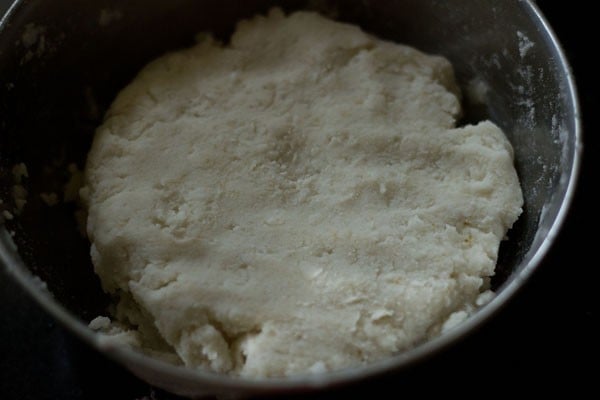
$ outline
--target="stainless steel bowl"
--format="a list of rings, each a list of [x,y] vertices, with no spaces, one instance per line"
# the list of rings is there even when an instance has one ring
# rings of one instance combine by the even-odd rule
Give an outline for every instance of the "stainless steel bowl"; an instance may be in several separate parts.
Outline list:
[[[239,395],[325,387],[403,368],[457,341],[488,319],[513,296],[540,263],[555,239],[570,203],[580,162],[581,138],[578,106],[572,75],[555,37],[532,1],[489,2],[456,0],[440,1],[310,1],[150,0],[75,2],[67,0],[41,1],[18,0],[0,23],[0,191],[2,210],[14,211],[12,165],[24,162],[30,175],[23,183],[29,193],[22,213],[12,220],[5,218],[0,227],[0,260],[4,268],[52,315],[88,343],[124,365],[148,382],[176,393],[197,396],[207,394]],[[110,102],[144,64],[166,51],[191,44],[195,33],[210,30],[225,41],[237,20],[266,10],[275,3],[289,10],[308,7],[345,21],[353,22],[381,37],[409,44],[428,52],[442,54],[451,60],[465,93],[465,123],[488,116],[505,130],[515,149],[516,165],[524,189],[525,211],[501,248],[497,273],[492,283],[498,295],[459,328],[406,352],[367,366],[318,375],[284,379],[254,380],[236,378],[171,366],[128,350],[107,345],[87,327],[87,321],[104,312],[108,302],[93,272],[89,257],[89,244],[78,232],[73,214],[77,205],[65,202],[49,208],[39,199],[42,192],[61,192],[69,177],[67,165],[74,162],[82,169],[94,130]]]

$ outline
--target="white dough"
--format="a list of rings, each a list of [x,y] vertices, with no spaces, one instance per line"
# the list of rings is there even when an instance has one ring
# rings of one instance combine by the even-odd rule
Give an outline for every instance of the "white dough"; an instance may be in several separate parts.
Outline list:
[[[500,129],[490,122],[454,129],[461,108],[449,61],[367,35],[354,26],[331,21],[314,13],[298,12],[287,17],[277,9],[264,16],[241,22],[227,47],[207,38],[192,48],[165,55],[147,66],[117,97],[95,137],[85,172],[89,216],[87,225],[93,262],[105,290],[120,299],[112,317],[134,331],[142,349],[175,354],[186,366],[251,377],[267,377],[322,372],[378,360],[415,345],[439,333],[450,315],[473,307],[494,271],[499,243],[521,212],[522,197],[509,143]]]

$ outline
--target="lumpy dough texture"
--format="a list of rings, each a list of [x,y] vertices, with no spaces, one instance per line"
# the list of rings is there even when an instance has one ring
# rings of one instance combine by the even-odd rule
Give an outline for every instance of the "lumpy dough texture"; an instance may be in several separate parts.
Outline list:
[[[127,336],[126,342],[158,356],[169,357],[187,366],[251,377],[266,377],[313,373],[358,365],[387,357],[438,334],[449,316],[473,306],[494,271],[500,241],[521,212],[522,198],[509,143],[500,129],[490,122],[455,129],[461,106],[449,61],[365,34],[357,27],[332,21],[311,12],[299,12],[286,16],[278,10],[240,23],[226,47],[206,37],[194,47],[165,55],[150,64],[119,94],[96,133],[85,171],[89,215],[87,224],[93,262],[104,289],[118,299],[113,312],[113,332]]]

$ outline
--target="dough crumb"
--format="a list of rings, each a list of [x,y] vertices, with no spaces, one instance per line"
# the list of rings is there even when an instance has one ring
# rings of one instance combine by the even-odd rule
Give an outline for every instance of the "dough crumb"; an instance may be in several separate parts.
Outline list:
[[[123,15],[121,11],[117,9],[102,9],[99,15],[98,23],[101,27],[105,27],[121,19]]]
[[[2,214],[6,220],[10,220],[14,219],[14,215],[9,211],[8,210],[4,210],[3,209]]]
[[[475,303],[476,306],[481,307],[488,303],[495,297],[495,293],[491,290],[487,290],[479,295],[476,300]]]
[[[27,178],[29,176],[28,174],[28,170],[26,164],[22,163],[17,163],[19,164],[15,164],[12,168],[12,171],[14,182],[19,184],[23,182],[22,181],[23,177]]]
[[[490,89],[488,84],[480,78],[473,78],[468,84],[466,89],[466,93],[468,101],[472,104],[477,105],[483,105],[487,104],[488,94]]]
[[[63,197],[66,203],[78,201],[79,199],[79,194],[80,190],[83,185],[84,176],[82,171],[79,169],[75,163],[68,164],[67,170],[69,173],[69,179],[64,188],[64,192]]]
[[[104,316],[100,316],[95,318],[89,323],[90,330],[91,329],[96,331],[103,330],[108,330],[111,326],[111,322],[110,318]]]
[[[46,50],[46,35],[45,37],[46,27],[34,24],[35,23],[28,23],[25,27],[21,37],[20,42],[27,51],[20,61],[21,65],[31,61],[34,57],[39,58],[43,56]]]
[[[27,202],[28,191],[21,184],[17,184],[12,187],[12,193],[15,206],[15,212],[20,215]]]
[[[57,194],[53,192],[49,193],[42,192],[41,194],[40,192],[40,197],[45,204],[50,207],[55,206],[59,201],[58,196]]]
[[[448,332],[449,330],[453,329],[463,322],[468,318],[469,314],[467,311],[462,310],[452,313],[444,323],[442,327],[442,333]]]

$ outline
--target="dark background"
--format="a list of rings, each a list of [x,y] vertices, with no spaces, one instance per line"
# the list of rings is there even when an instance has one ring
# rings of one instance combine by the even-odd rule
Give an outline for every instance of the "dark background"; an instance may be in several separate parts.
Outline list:
[[[311,395],[297,395],[298,398],[367,397],[406,397],[408,393],[425,394],[442,391],[464,397],[477,397],[502,394],[507,395],[554,393],[566,390],[572,397],[579,393],[597,394],[600,375],[599,361],[598,262],[593,242],[598,236],[597,209],[592,192],[592,173],[596,171],[599,158],[596,114],[599,109],[598,92],[600,88],[596,62],[592,60],[596,47],[595,33],[596,15],[591,9],[593,2],[563,2],[540,0],[538,4],[554,29],[575,72],[583,114],[584,140],[583,166],[576,196],[566,223],[553,249],[519,295],[491,321],[478,331],[450,349],[406,371],[347,387]],[[122,368],[87,347],[59,326],[0,270],[0,399],[135,399],[172,400],[178,398],[153,388],[138,380]],[[10,1],[0,0],[0,13],[4,12]]]

